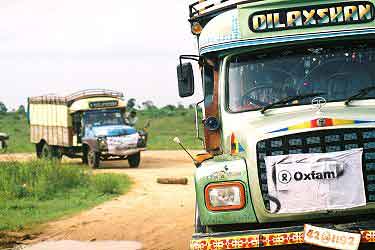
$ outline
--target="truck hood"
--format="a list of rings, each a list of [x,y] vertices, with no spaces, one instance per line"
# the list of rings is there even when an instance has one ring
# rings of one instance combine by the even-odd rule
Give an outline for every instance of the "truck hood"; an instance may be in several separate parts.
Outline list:
[[[280,135],[284,133],[294,133],[305,132],[310,130],[326,128],[327,129],[332,128],[358,126],[371,126],[375,125],[375,106],[359,107],[341,107],[336,106],[334,107],[326,107],[322,112],[318,112],[309,108],[295,112],[293,109],[288,112],[270,111],[264,115],[259,113],[255,118],[253,117],[249,119],[249,122],[242,123],[241,125],[234,126],[236,135],[240,138],[240,142],[247,144],[250,142],[258,141],[262,139]]]
[[[114,125],[110,126],[106,126],[94,127],[92,129],[93,132],[96,137],[101,136],[111,136],[109,137],[116,136],[127,135],[134,134],[137,132],[134,128],[129,126],[123,125]]]

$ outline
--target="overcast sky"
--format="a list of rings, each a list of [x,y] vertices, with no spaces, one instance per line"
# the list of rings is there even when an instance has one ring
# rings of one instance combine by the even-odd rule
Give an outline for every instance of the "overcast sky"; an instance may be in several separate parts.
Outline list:
[[[188,105],[201,98],[198,94],[195,98],[179,99],[177,91],[176,66],[179,54],[197,54],[195,37],[191,35],[188,20],[188,0],[163,0],[159,1],[141,0],[31,0],[0,0],[0,101],[13,108],[25,103],[27,97],[49,93],[64,94],[87,88],[106,88],[124,91],[126,97],[135,97],[139,103],[146,100],[151,100],[159,106],[181,102]]]

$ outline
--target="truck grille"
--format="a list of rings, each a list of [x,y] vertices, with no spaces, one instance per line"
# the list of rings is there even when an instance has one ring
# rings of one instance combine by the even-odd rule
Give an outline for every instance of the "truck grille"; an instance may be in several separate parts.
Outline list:
[[[313,131],[277,137],[259,141],[257,144],[257,163],[259,179],[264,202],[267,209],[270,210],[270,201],[268,197],[268,191],[266,167],[264,159],[265,156],[283,155],[305,153],[321,153],[341,151],[357,148],[363,148],[364,150],[362,162],[363,164],[363,171],[367,202],[375,202],[375,128],[367,128],[365,129],[347,129],[327,130]]]

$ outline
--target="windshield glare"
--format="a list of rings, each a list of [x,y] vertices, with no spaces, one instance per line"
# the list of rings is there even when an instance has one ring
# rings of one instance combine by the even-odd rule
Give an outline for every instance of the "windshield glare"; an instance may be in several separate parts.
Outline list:
[[[91,111],[85,112],[84,117],[84,122],[86,126],[98,127],[103,126],[121,125],[125,125],[124,121],[123,116],[120,110],[97,110],[95,111]]]
[[[326,93],[322,96],[329,102],[338,101],[342,101],[355,94],[361,89],[367,87],[374,86],[375,74],[375,49],[363,45],[360,47],[350,48],[346,47],[326,48],[316,47],[307,49],[293,50],[286,49],[268,54],[246,55],[235,56],[230,60],[228,78],[228,106],[230,111],[235,112],[257,110],[267,105],[281,100],[287,97],[315,93]],[[312,97],[286,104],[280,106],[311,104]],[[375,98],[375,92],[371,92],[364,98]]]

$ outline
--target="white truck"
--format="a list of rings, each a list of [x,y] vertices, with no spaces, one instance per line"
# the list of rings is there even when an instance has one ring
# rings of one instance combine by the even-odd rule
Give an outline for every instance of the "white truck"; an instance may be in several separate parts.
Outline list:
[[[131,168],[135,168],[139,166],[141,157],[141,151],[146,150],[147,134],[143,131],[138,131],[133,127],[126,125],[125,118],[126,104],[123,98],[123,94],[119,92],[108,90],[95,89],[81,91],[68,96],[60,96],[50,95],[28,98],[28,118],[29,116],[31,142],[36,145],[36,151],[38,158],[59,159],[64,155],[73,158],[82,158],[83,163],[87,164],[93,168],[98,168],[101,160],[112,160],[127,159]]]

